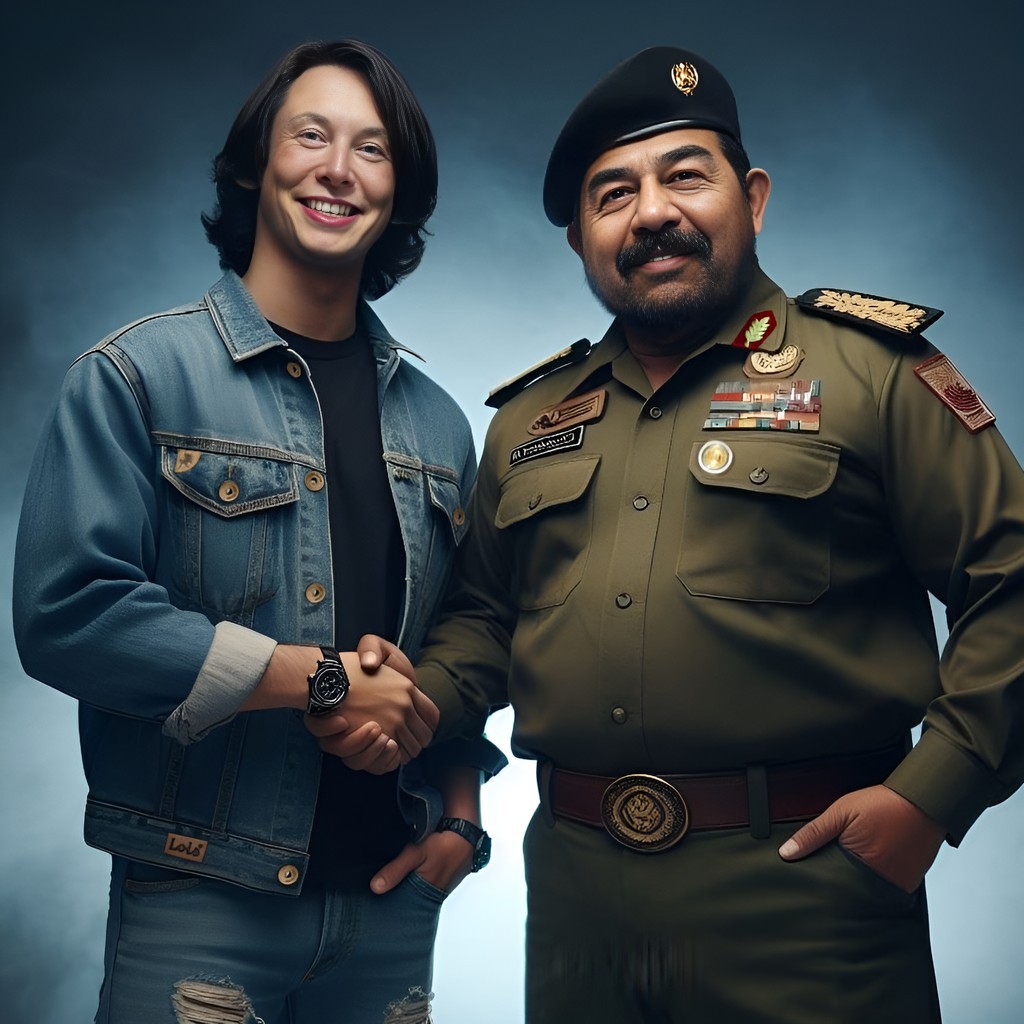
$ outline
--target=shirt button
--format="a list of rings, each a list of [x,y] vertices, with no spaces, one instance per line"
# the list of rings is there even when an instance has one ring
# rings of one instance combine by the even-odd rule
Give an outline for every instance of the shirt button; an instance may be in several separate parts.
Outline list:
[[[305,484],[308,490],[315,492],[323,489],[325,482],[323,475],[317,471],[309,471],[305,477]]]
[[[618,608],[623,609],[628,608],[632,603],[632,597],[627,593],[624,592],[617,595],[615,599],[615,602]]]
[[[662,411],[660,407],[654,406],[649,409],[649,414],[650,418],[655,419],[659,419],[662,415]]]
[[[625,723],[628,718],[628,713],[623,707],[616,707],[612,709],[611,716],[613,722],[620,725]]]
[[[286,365],[287,372],[292,377],[297,379],[302,376],[302,368],[301,364],[295,361],[289,361]]]
[[[221,500],[225,502],[234,502],[239,496],[240,490],[237,484],[231,480],[226,480],[220,486],[218,490],[218,494]]]
[[[280,868],[277,874],[278,881],[283,885],[288,886],[294,885],[299,880],[299,870],[295,865],[287,864]]]
[[[756,485],[764,484],[769,478],[769,472],[763,467],[757,467],[749,473],[749,479]]]
[[[312,583],[306,589],[305,594],[307,601],[313,604],[317,604],[323,601],[326,596],[326,589],[321,583]]]
[[[632,503],[634,508],[639,511],[647,509],[649,505],[649,501],[646,497],[641,495],[634,498]]]

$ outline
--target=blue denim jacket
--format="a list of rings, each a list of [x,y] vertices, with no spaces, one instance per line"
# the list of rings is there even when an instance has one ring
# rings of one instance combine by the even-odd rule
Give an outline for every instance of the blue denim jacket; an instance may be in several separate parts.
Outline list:
[[[72,365],[35,457],[23,508],[15,566],[15,633],[26,672],[78,699],[83,762],[90,789],[84,830],[87,843],[125,857],[212,876],[264,891],[295,894],[302,888],[322,755],[296,710],[235,713],[260,680],[277,641],[321,645],[333,638],[333,588],[321,416],[305,363],[269,326],[237,276],[229,272],[196,304],[153,315],[113,333]],[[406,550],[407,577],[398,643],[414,658],[444,590],[453,552],[467,526],[464,511],[476,466],[467,419],[447,394],[408,362],[367,305],[358,311],[375,351],[384,455]],[[417,839],[433,829],[441,810],[440,795],[424,781],[422,757],[401,770],[400,805]],[[506,763],[496,748],[482,740],[447,753],[490,774]]]

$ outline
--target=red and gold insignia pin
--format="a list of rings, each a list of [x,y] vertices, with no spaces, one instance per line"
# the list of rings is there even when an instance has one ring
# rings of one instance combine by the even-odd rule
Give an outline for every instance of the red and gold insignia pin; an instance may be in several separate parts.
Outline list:
[[[581,423],[590,422],[599,419],[603,412],[607,389],[598,389],[584,394],[572,397],[554,405],[543,408],[528,429],[528,433],[534,436],[542,436]]]
[[[777,326],[777,321],[774,314],[771,310],[763,310],[752,315],[733,341],[731,346],[751,350],[759,348],[775,330]]]
[[[995,416],[966,379],[946,355],[938,353],[915,367],[914,371],[923,382],[957,417],[970,433],[976,433],[995,422]]]

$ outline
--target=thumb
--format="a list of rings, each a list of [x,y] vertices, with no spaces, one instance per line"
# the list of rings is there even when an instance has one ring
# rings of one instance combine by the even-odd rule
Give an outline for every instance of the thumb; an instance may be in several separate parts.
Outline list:
[[[385,659],[384,644],[380,637],[372,634],[365,634],[360,639],[357,646],[357,652],[361,668],[365,671],[372,671],[381,665]]]
[[[838,837],[846,825],[846,818],[834,802],[820,815],[804,825],[787,840],[779,849],[779,855],[785,860],[798,860],[814,852]]]
[[[398,855],[379,870],[370,882],[370,888],[376,894],[381,895],[391,890],[401,882],[409,873],[419,867],[425,859],[422,850],[419,846],[410,843],[406,845]]]

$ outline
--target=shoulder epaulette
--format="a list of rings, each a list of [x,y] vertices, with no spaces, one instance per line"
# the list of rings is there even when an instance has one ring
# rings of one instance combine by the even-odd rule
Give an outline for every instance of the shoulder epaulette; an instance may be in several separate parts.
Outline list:
[[[590,353],[591,343],[586,339],[580,339],[568,347],[535,364],[516,376],[503,382],[489,392],[485,405],[497,409],[532,383],[558,368],[580,361]]]
[[[808,312],[864,326],[869,326],[900,335],[918,335],[943,315],[943,310],[908,303],[883,297],[834,289],[812,289],[795,298],[797,305]]]

